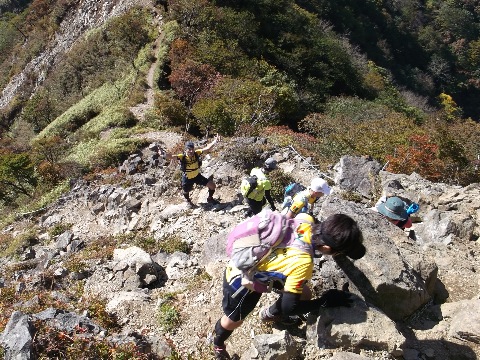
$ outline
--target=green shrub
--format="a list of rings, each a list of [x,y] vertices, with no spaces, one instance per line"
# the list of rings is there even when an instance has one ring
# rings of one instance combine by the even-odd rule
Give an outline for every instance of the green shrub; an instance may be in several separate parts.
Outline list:
[[[362,195],[356,192],[352,191],[343,191],[338,195],[343,199],[349,201],[358,203],[362,203],[363,201],[364,200]]]
[[[160,307],[158,310],[157,317],[160,326],[167,332],[174,332],[176,328],[180,325],[181,321],[180,313],[173,304],[171,300],[166,300]]]
[[[181,252],[188,254],[190,253],[190,246],[185,242],[178,236],[176,235],[172,235],[172,236],[162,239],[159,244],[159,250],[165,252],[169,254],[171,254],[178,251]]]
[[[57,116],[59,115],[58,110],[54,107],[58,100],[52,97],[48,89],[39,88],[31,98],[27,100],[22,112],[21,118],[32,125],[36,133],[40,132],[44,128]]]
[[[34,165],[30,158],[29,154],[25,153],[16,154],[10,153],[0,153],[0,203],[14,203],[17,201],[19,196],[31,196],[32,190],[36,186],[37,182]]]
[[[27,209],[31,211],[35,211],[36,210],[41,209],[57,200],[60,196],[70,190],[70,184],[68,180],[65,180],[41,195],[40,197],[33,202],[29,203]]]
[[[71,229],[73,225],[74,224],[68,223],[58,223],[48,230],[48,233],[50,237],[55,237],[59,235],[60,235],[66,231]]]
[[[187,289],[190,290],[194,290],[199,288],[200,284],[204,284],[211,281],[212,277],[208,274],[208,272],[203,269],[203,270],[191,278],[188,284]]]
[[[73,359],[84,360],[88,359],[111,360],[145,360],[150,359],[148,355],[141,352],[141,350],[135,343],[117,344],[111,344],[107,340],[92,336],[85,336],[85,333],[89,330],[78,325],[73,332],[67,333],[49,326],[39,320],[34,325],[37,330],[32,348],[36,359]]]
[[[106,311],[106,300],[96,297],[92,297],[90,298],[86,298],[82,303],[83,309],[88,311],[88,316],[100,325],[108,330],[120,330],[120,325],[118,324],[118,320],[116,316]]]
[[[238,168],[249,172],[253,167],[261,165],[261,161],[260,156],[263,151],[262,147],[258,146],[258,144],[247,144],[238,142],[230,144],[230,150],[223,153],[221,156],[222,161],[227,162]]]
[[[157,92],[155,95],[155,108],[152,112],[151,117],[146,125],[156,128],[158,127],[163,128],[171,126],[185,126],[187,115],[187,109],[180,100],[174,98],[166,92]],[[152,118],[155,117],[156,121]]]
[[[233,79],[224,77],[217,81],[213,89],[210,89],[208,93],[194,104],[192,108],[192,114],[195,116],[197,124],[203,129],[213,129],[222,134],[229,135],[233,135],[241,125],[246,124],[261,126],[274,125],[279,122],[279,111],[276,106],[279,100],[280,94],[275,92],[279,89],[262,85],[259,81],[254,81],[238,79]]]
[[[145,103],[146,101],[145,93],[148,88],[148,84],[145,79],[146,78],[140,76],[141,75],[145,76],[146,75],[142,72],[137,78],[134,85],[132,87],[128,96],[126,103],[127,106],[136,106],[134,105]]]
[[[0,257],[10,257],[15,255],[19,255],[29,246],[35,244],[38,240],[36,236],[35,230],[33,229],[21,234],[14,237],[5,245],[5,249],[0,252]]]
[[[82,256],[78,256],[77,254],[73,254],[64,261],[63,266],[67,269],[69,273],[81,273],[87,270],[88,266],[87,261],[83,260]]]
[[[151,254],[158,252],[159,246],[157,241],[151,234],[144,232],[132,232],[127,234],[120,234],[115,236],[115,240],[118,245],[125,244],[136,246]]]
[[[406,143],[411,135],[419,131],[413,120],[400,113],[394,111],[383,105],[355,98],[338,97],[332,99],[328,102],[324,113],[313,113],[304,118],[299,125],[302,130],[315,137],[316,141],[317,157],[320,161],[332,163],[338,160],[342,155],[368,155],[382,162],[386,161],[387,155],[395,153],[396,148]]]
[[[287,185],[295,181],[295,180],[291,175],[287,174],[281,169],[276,169],[269,173],[269,179],[272,185],[271,194],[275,201],[279,202],[283,202],[284,196],[284,190]]]
[[[9,233],[0,233],[0,254],[3,254],[8,248],[13,241],[13,235],[12,235]]]
[[[144,144],[144,141],[136,139],[112,139],[107,142],[97,147],[95,152],[90,155],[90,160],[93,168],[104,169],[110,167],[115,167],[121,164],[128,156],[136,151],[140,146]]]
[[[111,260],[113,257],[113,252],[117,245],[116,239],[112,236],[103,236],[91,240],[87,243],[86,248],[82,250],[79,254],[82,260],[94,259],[98,259],[102,261]]]

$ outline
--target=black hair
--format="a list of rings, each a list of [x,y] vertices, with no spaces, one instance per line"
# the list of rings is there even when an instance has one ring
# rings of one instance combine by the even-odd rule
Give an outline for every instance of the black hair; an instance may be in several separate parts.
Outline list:
[[[316,246],[325,245],[331,247],[334,252],[340,252],[352,258],[357,259],[362,257],[365,253],[365,249],[363,245],[363,235],[357,223],[350,216],[343,214],[336,214],[329,216],[324,222],[312,225],[312,241]]]

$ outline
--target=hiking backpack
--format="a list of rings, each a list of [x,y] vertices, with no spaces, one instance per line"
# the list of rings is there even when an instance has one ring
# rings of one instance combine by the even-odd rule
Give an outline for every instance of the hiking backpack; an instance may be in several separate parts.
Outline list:
[[[246,198],[250,195],[251,192],[257,188],[258,184],[257,180],[258,180],[257,176],[255,175],[251,175],[253,176],[249,176],[242,180],[241,187],[241,191],[242,195]]]
[[[288,208],[292,205],[293,199],[293,198],[297,193],[306,189],[306,187],[300,183],[294,182],[292,183],[291,183],[285,187],[284,196],[284,200],[282,205],[282,209]],[[302,211],[303,213],[303,208]]]
[[[282,244],[290,244],[295,238],[295,229],[302,223],[307,221],[300,219],[287,219],[278,212],[274,212],[268,209],[264,209],[259,213],[235,226],[229,234],[227,238],[226,251],[231,260],[232,264],[237,268],[242,271],[242,277],[248,279],[252,278],[257,266],[261,261],[269,256],[273,250]],[[245,288],[241,286],[233,296],[234,297]]]
[[[269,255],[273,248],[278,245],[283,241],[288,228],[288,223],[287,219],[277,212],[273,212],[268,209],[266,209],[237,225],[228,235],[226,249],[227,254],[231,259],[234,266],[243,271],[250,270],[264,258]]]
[[[186,172],[186,153],[183,153],[183,155],[181,159],[179,159],[181,171],[184,173]],[[198,168],[200,168],[202,165],[202,161],[201,157],[196,153],[198,152],[194,152],[194,156],[195,160],[198,164]]]

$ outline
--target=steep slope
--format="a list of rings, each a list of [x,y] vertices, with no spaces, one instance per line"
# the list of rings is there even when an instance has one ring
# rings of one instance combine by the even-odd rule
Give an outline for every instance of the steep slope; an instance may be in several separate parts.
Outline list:
[[[243,173],[222,159],[224,152],[230,152],[235,143],[226,142],[218,145],[215,155],[204,160],[203,170],[206,175],[213,174],[218,184],[217,195],[222,203],[214,206],[206,203],[206,189],[196,188],[191,199],[200,206],[193,210],[185,207],[176,180],[177,163],[153,166],[149,161],[153,154],[151,148],[136,155],[141,157],[144,171],[129,175],[110,174],[89,182],[78,181],[70,192],[42,214],[16,223],[4,230],[3,234],[18,233],[34,227],[38,244],[27,247],[19,257],[31,259],[17,262],[4,258],[1,265],[18,276],[3,278],[4,289],[26,285],[25,296],[41,290],[33,279],[44,271],[56,274],[55,289],[46,290],[61,293],[82,283],[83,293],[80,299],[68,298],[70,309],[104,298],[107,310],[116,315],[123,334],[133,334],[149,344],[159,358],[176,355],[181,358],[210,359],[209,339],[215,322],[220,315],[222,272],[226,259],[223,247],[226,234],[233,225],[244,219],[244,208],[236,192]],[[342,341],[324,350],[318,347],[324,340],[315,335],[322,328],[321,321],[286,329],[301,345],[298,357],[304,359],[332,358],[337,352],[349,349],[367,358],[390,359],[400,356],[408,359],[410,351],[439,359],[457,359],[460,353],[471,359],[479,351],[473,340],[478,335],[476,327],[470,327],[467,337],[461,320],[465,315],[460,306],[480,307],[479,295],[477,243],[461,237],[463,224],[468,213],[478,205],[480,187],[455,188],[429,183],[414,175],[408,176],[383,173],[381,181],[387,183],[393,177],[399,180],[415,200],[421,203],[421,217],[429,220],[427,224],[418,221],[416,225],[417,240],[413,241],[403,232],[383,222],[376,213],[360,205],[341,199],[362,184],[359,194],[365,191],[367,182],[375,180],[368,173],[369,162],[362,159],[330,175],[336,179],[335,195],[325,199],[317,205],[315,213],[321,218],[338,211],[353,215],[362,226],[369,255],[366,259],[354,264],[370,279],[371,287],[391,272],[394,277],[387,294],[399,283],[411,284],[409,291],[416,292],[428,283],[430,295],[422,291],[428,303],[410,319],[393,321],[369,304],[366,309],[363,300],[364,291],[347,267],[330,259],[318,259],[314,283],[317,293],[349,281],[353,293],[359,297],[354,308],[339,308],[323,314],[336,318],[335,330],[342,334]],[[256,335],[286,330],[259,324],[256,314],[252,314],[228,342],[228,350],[239,355],[250,353],[249,347],[262,340]],[[287,149],[278,149],[267,154],[275,156],[283,170],[295,175],[299,181],[306,183],[318,173]],[[189,246],[190,251],[169,253],[159,250],[180,240]],[[169,303],[179,314],[179,322],[169,323],[162,315]],[[442,236],[432,214],[440,207],[441,222],[449,221],[451,225]],[[261,305],[265,305],[277,297],[273,293],[262,297]],[[43,267],[19,272],[18,268],[26,268],[33,261]],[[477,235],[479,223],[476,217],[469,233]],[[69,229],[54,237],[51,230],[63,226]],[[399,291],[388,306],[400,303]],[[411,278],[423,277],[422,282],[410,283]],[[278,349],[283,341],[270,339]],[[450,315],[443,320],[437,317],[439,312]],[[341,320],[346,316],[354,317],[356,321]],[[336,341],[332,332],[327,342]],[[133,246],[148,250],[149,255]],[[116,241],[107,240],[114,233]],[[399,310],[406,311],[405,306],[401,304]],[[451,300],[442,305],[447,297]],[[101,255],[113,251],[109,256]]]
[[[66,53],[77,40],[85,35],[89,30],[99,27],[109,19],[123,13],[133,6],[151,6],[153,2],[146,0],[139,1],[127,0],[120,0],[100,2],[92,0],[83,0],[74,8],[68,14],[62,21],[54,38],[43,52],[29,62],[21,72],[12,78],[2,91],[0,99],[0,108],[3,108],[10,103],[19,90],[25,89],[25,84],[32,81],[32,76],[35,80],[35,87],[29,90],[33,93],[40,84],[42,84],[51,68],[63,59]]]

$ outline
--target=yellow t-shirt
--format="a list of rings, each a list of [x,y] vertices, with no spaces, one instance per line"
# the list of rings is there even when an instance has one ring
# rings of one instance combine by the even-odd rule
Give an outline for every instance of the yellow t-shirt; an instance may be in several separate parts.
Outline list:
[[[316,201],[317,201],[317,197],[311,196],[309,188],[298,193],[294,196],[292,200],[292,204],[289,209],[291,211],[295,214],[297,214],[301,212],[304,207],[307,207],[306,211],[308,211],[308,207]]]
[[[182,162],[183,157],[185,157],[185,174],[188,179],[192,179],[196,177],[199,173],[199,164],[195,156],[191,157],[190,157],[184,153],[175,155],[180,162]],[[199,157],[203,152],[203,151],[199,149],[200,150],[195,150],[195,152]]]
[[[250,173],[250,176],[257,176],[257,187],[251,191],[247,198],[257,201],[262,201],[265,195],[265,190],[271,190],[272,187],[270,182],[264,173],[261,168],[253,168]],[[242,189],[246,192],[249,188],[249,184],[245,181],[246,182],[242,182]]]
[[[265,259],[258,264],[254,277],[255,280],[266,285],[272,280],[283,285],[283,290],[289,292],[301,295],[303,287],[312,277],[314,265],[312,255],[295,247],[295,244],[290,246],[277,248]],[[311,228],[310,224],[301,224],[296,230],[298,238],[294,241],[302,241],[307,244],[311,244]],[[226,278],[229,283],[235,277],[241,274],[241,271],[233,266],[230,261],[227,267],[226,274]]]

